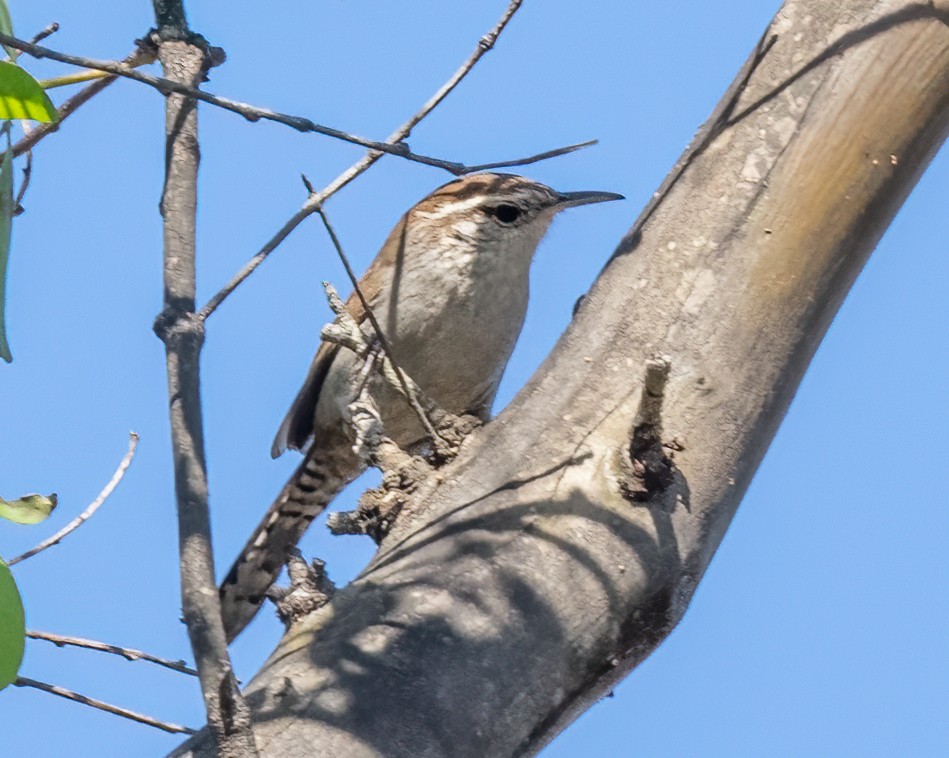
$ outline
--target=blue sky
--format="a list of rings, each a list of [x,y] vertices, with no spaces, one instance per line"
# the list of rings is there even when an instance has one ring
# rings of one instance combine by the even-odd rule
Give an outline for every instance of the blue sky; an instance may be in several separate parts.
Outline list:
[[[877,756],[942,754],[949,743],[949,507],[949,424],[947,326],[949,322],[949,156],[937,157],[878,248],[835,321],[681,626],[651,658],[548,748],[544,756]],[[154,91],[122,81],[88,105],[35,152],[33,183],[14,228],[7,318],[15,364],[0,366],[3,438],[0,448],[0,496],[57,491],[61,505],[49,523],[29,528],[0,525],[0,555],[16,555],[68,521],[95,496],[126,449],[128,430],[141,433],[140,451],[124,482],[99,514],[65,543],[17,567],[30,627],[114,642],[175,658],[190,656],[179,614],[176,541],[162,350],[150,327],[161,306],[161,233],[157,209],[163,169],[163,102]],[[572,307],[727,86],[779,4],[775,2],[584,3],[528,0],[494,51],[411,139],[417,150],[471,163],[523,155],[596,136],[601,145],[524,171],[562,190],[595,189],[623,192],[629,201],[581,209],[559,218],[538,254],[528,320],[498,400],[504,404],[528,378],[569,321]],[[262,14],[243,4],[190,3],[191,25],[229,53],[229,63],[213,71],[209,90],[381,139],[407,118],[464,59],[506,4],[418,1],[396,4],[329,0],[315,3],[270,3]],[[306,370],[327,312],[318,281],[345,282],[317,222],[302,227],[210,321],[203,372],[211,496],[219,567],[223,571],[297,461],[269,459],[269,443]],[[206,108],[202,110],[199,293],[205,301],[304,200],[300,172],[322,186],[362,154],[357,148]],[[157,755],[180,740],[31,690],[0,692],[0,754],[36,756]],[[29,645],[22,673],[182,724],[203,723],[196,681],[146,665],[36,642]],[[355,266],[365,267],[403,210],[448,178],[438,171],[388,157],[327,206]],[[54,19],[63,25],[50,46],[95,57],[123,57],[151,24],[150,3],[107,0],[94,4],[11,1],[15,26],[27,38]],[[372,553],[368,539],[331,538],[318,523],[304,541],[305,551],[325,558],[337,583],[353,578]],[[276,641],[280,626],[270,617],[256,621],[233,649],[238,675],[248,680]],[[26,64],[40,77],[63,68],[31,61]]]

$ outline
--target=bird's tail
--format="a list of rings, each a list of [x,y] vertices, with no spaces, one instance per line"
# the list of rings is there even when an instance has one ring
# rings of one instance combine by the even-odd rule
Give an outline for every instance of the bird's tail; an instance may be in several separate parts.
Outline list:
[[[270,507],[221,584],[220,595],[224,627],[228,642],[236,638],[257,613],[266,597],[266,592],[276,580],[287,560],[289,550],[296,545],[310,524],[332,500],[358,473],[358,465],[347,446],[324,447],[314,446]]]

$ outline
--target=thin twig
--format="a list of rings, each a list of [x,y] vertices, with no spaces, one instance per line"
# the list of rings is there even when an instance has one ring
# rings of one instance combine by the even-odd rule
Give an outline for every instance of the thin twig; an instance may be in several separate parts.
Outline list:
[[[300,132],[312,132],[382,152],[399,156],[408,160],[443,169],[455,175],[460,175],[471,172],[473,168],[459,162],[445,160],[413,152],[406,143],[399,141],[394,143],[371,140],[342,130],[320,124],[308,118],[284,113],[219,96],[177,81],[140,72],[121,62],[99,60],[66,54],[0,33],[0,43],[20,50],[36,58],[46,58],[67,64],[99,70],[134,80],[152,87],[165,95],[172,93],[195,99],[238,114],[252,122],[263,120],[284,124]],[[491,165],[497,167],[522,165],[522,158]]]
[[[195,729],[168,722],[164,722],[149,716],[145,715],[89,697],[59,686],[24,677],[17,677],[13,684],[18,687],[29,687],[37,689],[101,710],[144,724],[172,733],[192,735],[198,733]]]
[[[26,160],[25,165],[22,170],[23,172],[23,178],[16,196],[14,204],[14,215],[18,215],[23,212],[22,203],[31,181],[32,171],[32,150],[26,153]]]
[[[114,82],[118,77],[114,75],[108,75],[97,79],[61,104],[57,109],[57,118],[56,122],[39,124],[13,146],[13,156],[19,156],[28,151],[46,136],[58,130],[64,121],[83,104]],[[144,65],[154,61],[154,50],[146,46],[140,46],[124,60],[125,65],[134,67]]]
[[[83,70],[60,76],[39,80],[40,86],[45,90],[49,90],[81,83],[89,81],[94,81],[106,78],[114,80],[119,77],[100,70],[90,69],[83,69]]]
[[[582,142],[542,152],[528,157],[517,159],[517,162],[505,161],[481,164],[467,167],[466,173],[472,173],[516,166],[524,166],[561,156],[598,144],[598,139],[593,139]]]
[[[198,317],[205,321],[236,288],[246,280],[253,272],[290,234],[300,224],[329,198],[375,164],[385,153],[378,151],[371,151],[338,176],[320,192],[310,196],[304,204],[281,228],[199,312]],[[416,125],[429,115],[468,74],[482,57],[494,46],[498,38],[524,0],[513,0],[493,28],[481,38],[471,55],[417,112],[387,138],[386,142],[393,145],[401,142],[409,136]]]
[[[469,57],[455,72],[417,112],[395,132],[387,138],[387,142],[396,142],[406,139],[411,133],[412,129],[437,107],[466,76],[486,53],[493,48],[498,38],[522,4],[523,0],[513,0],[491,30],[480,38],[476,47]]]
[[[436,449],[444,443],[422,406],[416,394],[410,386],[403,371],[396,360],[392,346],[384,332],[371,306],[362,291],[357,278],[344,251],[332,225],[322,207],[318,205],[316,211],[320,217],[349,278],[355,293],[361,304],[390,365],[393,369],[406,399]],[[304,176],[304,180],[309,188],[309,183]]]
[[[240,269],[236,275],[197,312],[196,317],[203,322],[218,308],[229,295],[233,293],[302,222],[311,215],[312,211],[305,206],[295,213],[262,248]]]
[[[134,649],[121,647],[100,641],[56,634],[34,630],[26,630],[26,636],[32,639],[48,641],[59,647],[72,646],[104,652],[119,656],[131,661],[141,660],[153,663],[175,671],[197,677],[197,671],[189,667],[181,660],[175,661],[155,656],[146,652]]]
[[[30,550],[7,561],[7,565],[11,566],[29,558],[44,550],[57,544],[63,539],[78,528],[96,512],[109,496],[124,476],[133,459],[140,436],[134,432],[130,432],[128,449],[109,482],[105,486],[99,494],[82,513],[59,531]]]
[[[60,27],[59,23],[55,22],[52,22],[45,28],[35,35],[31,40],[31,44],[36,44],[52,35],[58,31]]]
[[[379,343],[372,343],[349,311],[333,286],[324,280],[323,286],[330,309],[335,315],[334,321],[321,328],[321,339],[348,349],[358,356],[364,356],[363,364],[353,384],[357,389],[353,402],[348,405],[351,412],[354,406],[371,404],[371,399],[367,399],[370,375],[377,368],[387,382],[405,398],[413,398],[423,410],[422,416],[437,423],[448,419],[450,415],[435,404],[409,375],[403,372],[400,378],[393,362],[387,359]],[[371,430],[365,434],[353,417],[353,424],[356,428],[356,440],[352,448],[358,452],[362,446],[367,434],[375,434]]]
[[[31,44],[35,44],[50,36],[59,30],[59,23],[53,22],[31,38]],[[12,60],[16,60],[21,53],[18,51],[14,52],[12,51],[8,51]]]

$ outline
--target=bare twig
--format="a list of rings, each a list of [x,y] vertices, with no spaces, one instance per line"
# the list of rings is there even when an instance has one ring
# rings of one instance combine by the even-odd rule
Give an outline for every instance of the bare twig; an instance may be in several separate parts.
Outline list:
[[[175,661],[155,656],[140,650],[121,647],[95,640],[56,634],[34,630],[26,630],[26,636],[32,639],[48,641],[59,647],[72,646],[104,652],[119,656],[131,661],[141,660],[153,663],[181,673],[197,676],[197,671],[187,666],[183,660]]]
[[[59,686],[24,677],[17,677],[13,684],[18,687],[30,687],[101,710],[147,725],[172,733],[195,735],[196,730],[191,728],[168,722],[164,722],[149,716],[145,715],[89,697]]]
[[[118,78],[114,75],[99,70],[89,69],[86,69],[59,76],[39,80],[41,87],[45,90],[49,90],[95,80],[106,79],[114,80]]]
[[[325,562],[319,559],[314,559],[308,564],[299,549],[292,547],[286,565],[290,582],[289,587],[272,586],[267,592],[267,596],[275,605],[280,619],[287,629],[295,622],[327,604],[334,595],[336,588],[327,575]]]
[[[294,214],[262,248],[239,270],[237,274],[202,307],[196,315],[199,320],[203,322],[221,305],[226,298],[232,294],[303,221],[310,216],[312,212],[308,207],[304,206]]]
[[[204,338],[203,324],[194,317],[196,278],[196,226],[199,143],[196,99],[189,95],[171,94],[166,99],[166,172],[160,207],[163,223],[164,281],[164,308],[154,327],[165,347],[170,421],[178,521],[182,611],[198,672],[209,728],[216,744],[216,754],[225,758],[257,758],[250,712],[240,692],[229,657],[214,572],[200,385],[200,353]],[[213,61],[205,40],[187,30],[182,0],[152,0],[159,31],[153,36],[159,40],[158,55],[164,73],[189,90],[204,78]]]
[[[413,152],[405,142],[379,142],[315,122],[308,118],[284,113],[219,96],[175,80],[151,75],[138,71],[121,62],[99,60],[61,53],[11,36],[0,33],[0,43],[20,50],[36,58],[47,58],[71,65],[94,69],[131,79],[153,87],[166,96],[173,93],[195,99],[238,114],[252,122],[263,120],[284,124],[300,132],[313,132],[381,152],[396,155],[411,161],[443,169],[455,175],[460,175],[471,172],[473,168],[459,162],[445,160]],[[497,167],[522,165],[522,158],[490,165]]]
[[[60,25],[56,22],[52,22],[45,28],[38,33],[31,39],[31,43],[35,44],[47,38],[58,31],[59,31]]]
[[[514,161],[505,161],[481,164],[467,167],[466,173],[471,173],[520,166],[525,166],[571,153],[597,144],[598,139],[594,139],[546,151]]]
[[[397,362],[390,342],[384,332],[371,306],[361,290],[358,280],[335,232],[322,206],[317,206],[317,211],[328,233],[353,287],[354,291],[362,306],[388,361],[392,367],[404,395],[436,450],[443,446],[443,441],[436,431],[413,389],[409,384],[404,373]]]
[[[23,212],[22,203],[31,181],[32,173],[32,151],[26,153],[26,160],[25,165],[22,170],[23,172],[23,178],[16,196],[14,204],[14,215],[18,215]]]
[[[59,30],[59,23],[53,22],[31,38],[31,44],[35,44],[50,36]],[[19,50],[15,52],[11,50],[9,52],[13,61],[21,54]]]
[[[13,156],[19,156],[28,151],[46,136],[58,130],[63,122],[83,104],[114,82],[118,77],[114,75],[107,75],[97,79],[61,104],[57,110],[57,122],[39,124],[13,146]],[[154,50],[145,45],[141,45],[124,60],[124,64],[133,67],[144,65],[154,61]]]
[[[264,260],[289,236],[291,232],[329,198],[375,164],[385,153],[378,151],[371,151],[339,175],[319,193],[312,193],[304,204],[281,228],[201,310],[198,315],[205,321],[235,289],[243,283]],[[386,143],[394,145],[400,143],[410,135],[415,126],[428,116],[469,73],[486,52],[493,48],[498,38],[524,0],[513,0],[493,28],[481,38],[472,54],[417,112],[387,138]]]
[[[78,528],[96,512],[109,496],[124,476],[133,459],[139,439],[138,433],[130,432],[128,450],[118,466],[112,477],[99,494],[83,512],[58,532],[26,552],[7,561],[7,565],[11,566],[29,558],[44,550],[57,544],[63,539]]]
[[[356,440],[353,449],[365,464],[378,468],[382,474],[381,486],[364,492],[360,497],[355,511],[331,513],[326,524],[332,534],[368,534],[378,543],[389,530],[396,518],[410,502],[413,493],[420,483],[430,475],[434,468],[423,457],[406,453],[390,438],[386,436],[383,422],[367,383],[363,383],[356,397],[347,407],[356,435]],[[334,322],[333,326],[338,325],[350,331],[358,350],[365,337],[350,316],[349,324]],[[383,359],[382,368],[386,380],[396,388],[400,388],[391,363]],[[443,459],[454,453],[447,442],[443,440]],[[376,363],[374,355],[370,354],[365,363],[370,370]],[[444,418],[450,415],[439,409],[432,409]]]
[[[522,4],[523,0],[513,0],[500,18],[489,32],[480,38],[476,47],[469,57],[455,72],[417,112],[395,132],[387,138],[387,142],[395,143],[403,140],[410,136],[412,129],[437,107],[466,76],[486,53],[493,48],[498,38]],[[374,156],[373,162],[381,156]]]
[[[371,372],[376,366],[377,358],[383,357],[379,370],[387,382],[406,398],[416,412],[423,427],[433,431],[429,433],[435,443],[445,442],[441,435],[434,432],[433,416],[439,423],[450,414],[434,405],[412,378],[400,370],[396,364],[385,356],[379,356],[379,346],[371,346],[355,320],[346,308],[334,287],[324,280],[323,285],[330,308],[335,315],[335,320],[322,328],[321,335],[323,340],[345,347],[358,355],[366,355],[366,360],[358,376],[357,386],[361,387],[359,396],[353,402],[361,402]],[[354,448],[358,453],[363,435],[358,424],[354,423],[357,434]]]

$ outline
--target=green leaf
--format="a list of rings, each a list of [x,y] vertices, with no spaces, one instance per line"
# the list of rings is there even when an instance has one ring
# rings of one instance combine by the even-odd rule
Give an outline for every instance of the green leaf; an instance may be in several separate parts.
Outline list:
[[[11,240],[14,205],[13,190],[13,158],[9,135],[9,123],[4,128],[7,138],[7,146],[0,172],[0,358],[9,363],[13,361],[6,335],[5,318],[6,276]]]
[[[25,618],[22,600],[10,570],[4,562],[0,559],[0,691],[15,680],[23,658],[25,642]]]
[[[27,119],[43,122],[53,122],[57,120],[56,110],[48,96],[39,83],[27,72],[14,63],[7,61],[0,61],[0,119]]]
[[[14,36],[12,21],[7,5],[5,0],[0,0],[0,32],[10,36]],[[5,49],[12,59],[16,59],[21,51],[4,46]]]
[[[46,519],[57,505],[57,496],[55,493],[48,496],[44,496],[37,494],[29,494],[11,502],[0,498],[0,517],[19,524],[36,524]]]

